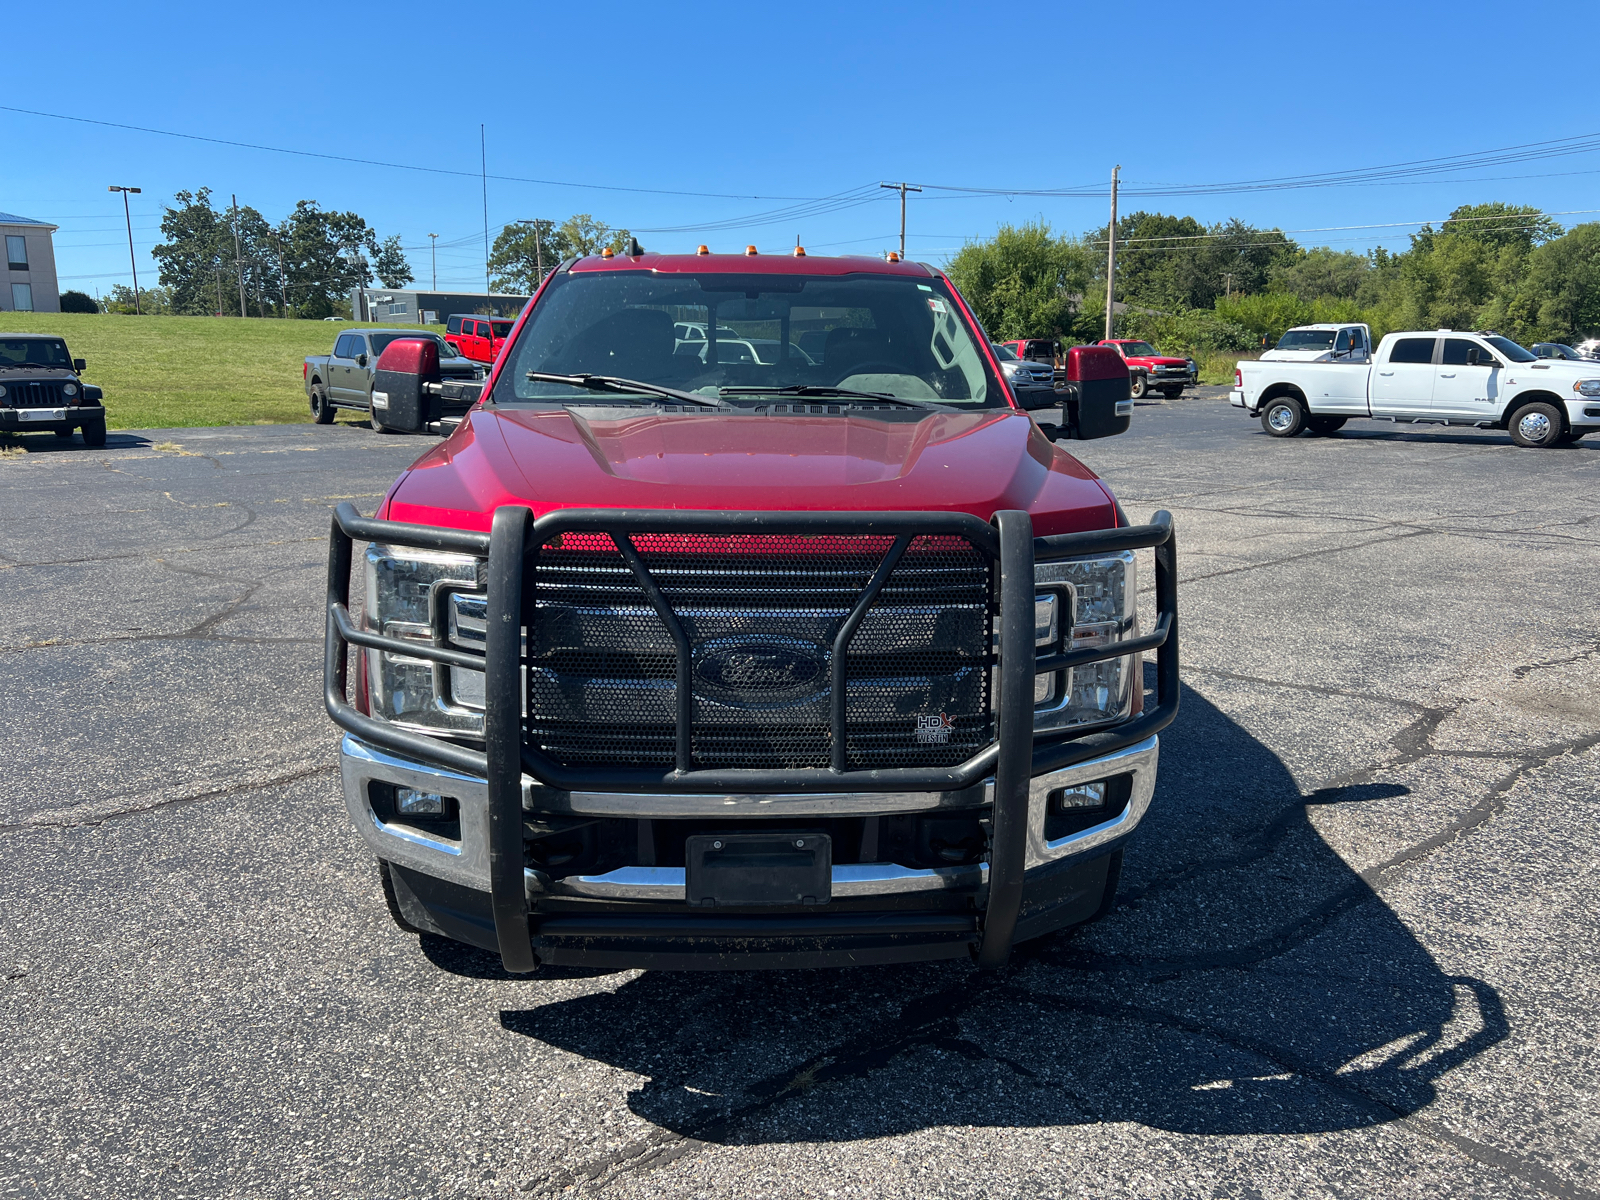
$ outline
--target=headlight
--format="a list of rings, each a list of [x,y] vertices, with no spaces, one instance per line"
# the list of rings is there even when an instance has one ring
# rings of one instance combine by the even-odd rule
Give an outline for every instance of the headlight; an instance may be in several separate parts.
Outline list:
[[[0,385],[0,397],[4,397],[7,393],[4,385]]]
[[[1100,558],[1036,564],[1036,651],[1040,656],[1078,649],[1108,645],[1137,635],[1135,556],[1131,551]],[[1035,675],[1035,729],[1049,731],[1104,724],[1129,716],[1136,688],[1142,687],[1138,657],[1129,655],[1072,669]],[[1069,609],[1074,615],[1069,630],[1062,618]]]
[[[78,384],[71,382],[66,382],[63,387],[63,392],[65,396],[70,397],[77,395],[78,391]]]
[[[1586,397],[1600,397],[1600,379],[1591,379],[1577,381],[1573,386],[1576,392]]]
[[[432,644],[447,644],[451,631],[452,595],[479,592],[479,560],[471,557],[374,544],[366,553],[365,627],[390,637]],[[365,651],[372,715],[425,731],[482,736],[483,674],[450,667],[388,651]]]

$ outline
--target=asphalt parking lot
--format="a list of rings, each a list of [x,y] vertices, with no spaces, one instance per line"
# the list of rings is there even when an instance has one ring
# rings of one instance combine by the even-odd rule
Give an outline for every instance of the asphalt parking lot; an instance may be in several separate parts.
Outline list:
[[[1136,520],[1167,507],[1180,530],[1184,709],[1164,741],[1157,800],[1127,859],[1120,907],[1099,926],[1020,947],[1008,971],[988,977],[962,965],[760,974],[564,973],[514,980],[490,957],[398,931],[338,794],[334,730],[321,711],[322,582],[329,508],[346,497],[368,512],[424,443],[345,424],[112,434],[108,446],[0,454],[0,693],[5,696],[0,935],[0,1196],[49,1197],[819,1196],[1600,1197],[1600,855],[1596,854],[1600,774],[1600,441],[1552,451],[1516,450],[1504,433],[1354,423],[1337,437],[1274,441],[1214,391],[1138,409],[1132,434],[1080,447]]]

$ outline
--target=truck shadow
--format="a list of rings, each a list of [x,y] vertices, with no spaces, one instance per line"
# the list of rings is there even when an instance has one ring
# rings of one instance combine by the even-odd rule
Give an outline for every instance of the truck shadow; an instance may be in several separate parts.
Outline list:
[[[615,987],[500,1015],[504,1029],[646,1079],[627,1098],[632,1112],[666,1130],[710,1142],[857,1140],[946,1125],[1035,1126],[1127,1120],[1185,1133],[1284,1133],[1356,1128],[1395,1119],[1430,1103],[1439,1077],[1503,1039],[1509,1030],[1497,993],[1479,980],[1445,974],[1400,920],[1315,832],[1305,805],[1356,804],[1406,792],[1395,785],[1361,785],[1304,796],[1278,757],[1187,686],[1179,721],[1163,736],[1162,771],[1152,812],[1129,851],[1120,906],[1099,925],[1019,946],[1008,971],[986,976],[961,963],[852,970],[706,974],[646,972]],[[463,951],[453,968],[474,974]]]

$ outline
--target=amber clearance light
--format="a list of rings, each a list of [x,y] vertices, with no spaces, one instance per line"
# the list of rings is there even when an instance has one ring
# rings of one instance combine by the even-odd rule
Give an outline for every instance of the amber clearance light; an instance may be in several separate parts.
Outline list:
[[[794,257],[806,257],[806,250],[801,246],[797,245],[794,249],[793,254]]]
[[[754,256],[759,253],[755,245],[747,245],[745,252],[747,256]]]
[[[710,252],[708,248],[705,244],[698,245],[697,252],[696,250],[697,255],[709,255]]]

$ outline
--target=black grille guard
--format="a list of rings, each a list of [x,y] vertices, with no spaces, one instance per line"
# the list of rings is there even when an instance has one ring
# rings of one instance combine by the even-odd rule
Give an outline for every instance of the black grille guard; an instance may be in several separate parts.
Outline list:
[[[1158,511],[1150,524],[1035,538],[1029,514],[1016,509],[996,513],[992,523],[961,513],[717,513],[684,511],[560,510],[535,520],[526,506],[499,507],[488,535],[362,517],[348,501],[337,506],[330,535],[324,684],[326,709],[337,726],[386,750],[487,780],[491,895],[498,942],[506,970],[525,973],[536,969],[523,874],[522,774],[556,789],[674,793],[896,792],[958,789],[995,778],[988,900],[977,958],[982,967],[1001,967],[1009,955],[1022,902],[1030,779],[1135,745],[1170,725],[1178,712],[1179,688],[1176,538],[1170,513]],[[997,564],[999,580],[997,719],[994,740],[964,762],[950,767],[846,768],[840,752],[829,769],[703,769],[691,762],[692,691],[686,638],[629,538],[653,533],[849,535],[892,536],[895,544],[841,627],[837,646],[847,643],[905,545],[920,535],[955,535],[966,539]],[[672,769],[568,767],[527,746],[522,725],[521,631],[533,621],[532,568],[540,545],[565,531],[609,534],[677,644],[677,763]],[[487,560],[487,632],[484,654],[383,636],[359,628],[348,610],[354,540],[469,555]],[[1146,548],[1154,549],[1157,622],[1151,634],[1110,644],[1037,658],[1034,646],[1034,564]],[[485,748],[481,752],[438,737],[413,732],[359,712],[348,699],[348,647],[394,652],[485,674]],[[1112,728],[1069,737],[1035,738],[1033,731],[1034,674],[1157,650],[1156,706]],[[841,655],[834,653],[832,713],[843,712],[845,681]]]

